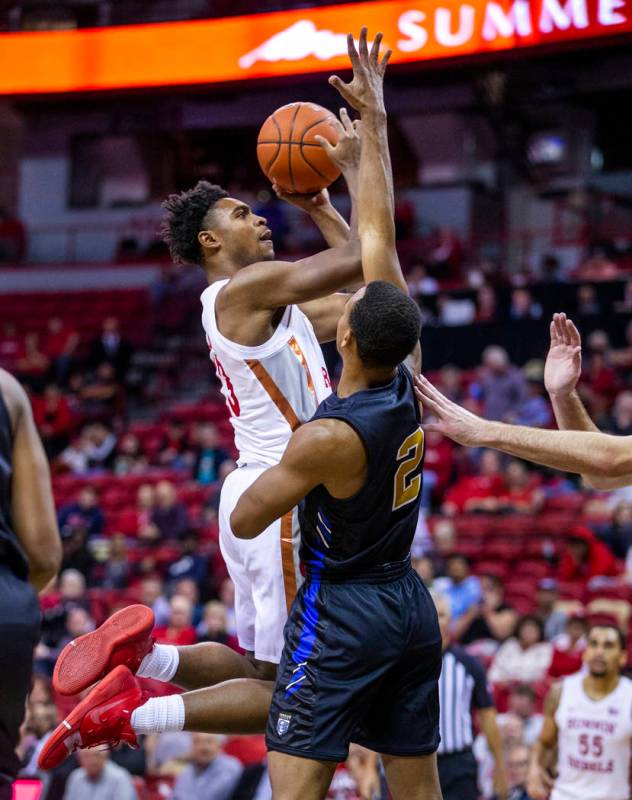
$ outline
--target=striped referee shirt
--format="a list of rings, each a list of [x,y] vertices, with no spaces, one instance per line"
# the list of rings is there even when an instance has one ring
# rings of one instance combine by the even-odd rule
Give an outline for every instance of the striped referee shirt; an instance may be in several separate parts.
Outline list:
[[[465,751],[472,747],[473,739],[472,710],[489,708],[494,706],[487,682],[484,668],[477,659],[467,654],[462,648],[452,645],[444,651],[441,676],[439,682],[440,716],[440,727],[441,741],[437,754],[444,755]]]

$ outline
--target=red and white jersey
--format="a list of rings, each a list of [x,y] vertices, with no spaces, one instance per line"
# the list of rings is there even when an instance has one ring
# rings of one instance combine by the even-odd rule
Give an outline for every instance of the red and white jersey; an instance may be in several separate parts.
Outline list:
[[[239,464],[275,465],[279,463],[293,430],[311,418],[321,401],[331,394],[331,386],[321,349],[310,321],[297,305],[288,306],[273,335],[263,344],[251,347],[234,343],[221,334],[216,323],[215,306],[217,295],[229,280],[221,280],[210,285],[201,295],[203,324],[210,353],[229,410],[239,456]]]
[[[599,701],[594,701],[587,696],[583,687],[584,674],[579,673],[563,679],[560,702],[555,717],[558,730],[558,775],[550,800],[630,800],[630,783],[629,779],[632,733],[632,681],[624,677],[620,678],[617,688],[608,696]]]

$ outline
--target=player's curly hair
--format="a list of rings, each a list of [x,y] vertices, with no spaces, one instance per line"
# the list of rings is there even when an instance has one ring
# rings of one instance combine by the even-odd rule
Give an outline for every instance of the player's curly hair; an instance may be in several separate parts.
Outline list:
[[[168,245],[170,253],[175,263],[182,264],[199,264],[201,260],[201,247],[197,238],[205,218],[208,212],[218,200],[230,196],[223,188],[207,181],[199,181],[194,188],[184,192],[171,194],[163,203],[162,207],[167,212],[163,220],[161,231],[161,236],[164,242]]]
[[[355,337],[360,358],[364,365],[369,368],[392,368],[403,362],[412,351],[420,339],[421,327],[421,314],[417,303],[395,286],[383,281],[373,281],[368,284],[364,295],[354,306],[350,315],[350,326]]]

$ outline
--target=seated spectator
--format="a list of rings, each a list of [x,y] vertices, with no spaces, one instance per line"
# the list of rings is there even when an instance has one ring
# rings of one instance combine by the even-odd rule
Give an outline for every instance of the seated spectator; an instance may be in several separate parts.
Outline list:
[[[187,577],[183,577],[176,581],[173,587],[172,597],[179,596],[186,598],[191,603],[192,611],[192,626],[195,627],[202,621],[203,608],[200,602],[200,593],[196,582],[191,578]]]
[[[513,746],[509,751],[506,760],[509,777],[509,791],[508,800],[531,800],[526,788],[528,774],[530,761],[530,748],[525,745],[518,744]]]
[[[549,427],[553,421],[551,406],[549,400],[545,396],[545,391],[543,381],[543,364],[539,361],[530,361],[523,369],[523,373],[527,381],[527,395],[523,403],[516,408],[515,413],[510,413],[505,421],[529,427]]]
[[[57,593],[50,592],[48,603],[42,605],[42,639],[46,645],[53,647],[57,645],[65,633],[66,627],[66,617],[69,610],[74,607],[80,607],[89,612],[89,603],[86,592],[86,580],[82,573],[73,569],[67,569],[60,574]]]
[[[466,556],[458,553],[452,553],[446,560],[446,577],[437,579],[434,584],[437,591],[447,596],[449,601],[453,626],[455,626],[459,619],[471,609],[478,607],[482,599],[482,592],[479,580],[476,576],[470,574],[470,563]]]
[[[168,623],[163,627],[155,627],[153,635],[157,642],[163,644],[169,644],[178,646],[191,645],[197,643],[197,638],[195,630],[192,624],[192,620],[193,608],[190,600],[182,596],[176,595],[170,600],[170,613]]]
[[[91,363],[95,367],[106,362],[113,367],[117,380],[124,383],[130,365],[132,354],[132,345],[120,334],[120,324],[118,319],[114,317],[108,317],[103,321],[101,335],[91,343]]]
[[[111,363],[104,362],[98,366],[95,373],[86,379],[81,390],[81,404],[84,415],[91,419],[109,421],[124,414],[124,400],[123,389]]]
[[[19,773],[20,777],[33,777],[38,776],[39,772],[37,761],[41,750],[58,723],[57,709],[53,703],[35,703],[28,708],[25,720],[25,726],[27,733],[26,741],[21,742],[21,758],[22,766]]]
[[[598,540],[590,529],[584,526],[574,526],[567,534],[567,545],[562,555],[558,569],[558,576],[559,580],[568,582],[573,581],[586,587],[591,578],[598,576],[617,576],[619,572],[614,556],[603,543]]]
[[[557,679],[577,672],[582,668],[583,654],[587,644],[586,637],[588,629],[588,621],[584,612],[576,612],[567,618],[566,631],[553,639],[553,654],[549,672],[550,676]]]
[[[206,588],[206,582],[208,570],[208,558],[198,552],[199,542],[198,536],[194,530],[188,530],[182,540],[182,549],[180,558],[168,566],[167,573],[167,581],[172,582],[176,581],[180,582],[184,579],[191,579],[198,588],[198,592],[203,592]]]
[[[201,621],[196,628],[197,635],[200,642],[215,642],[224,644],[236,651],[240,651],[239,645],[236,637],[227,631],[227,615],[225,605],[220,601],[209,601],[204,607],[203,616]]]
[[[75,528],[80,527],[84,529],[88,537],[100,536],[103,532],[105,521],[105,517],[99,505],[99,500],[96,490],[90,486],[84,486],[79,492],[74,503],[62,507],[58,514],[58,522],[61,533],[69,535]]]
[[[61,392],[60,388],[55,384],[48,384],[45,388],[43,394],[32,398],[33,415],[45,448],[47,456],[51,460],[55,459],[70,443],[70,438],[75,428],[76,418],[68,400]]]
[[[63,800],[86,800],[91,797],[95,800],[105,800],[110,798],[118,800],[138,800],[130,773],[110,761],[109,753],[102,749],[87,749],[78,751],[77,755],[80,767],[71,773],[66,786]]]
[[[622,501],[613,509],[611,522],[601,528],[598,534],[599,538],[617,558],[622,559],[626,558],[632,545],[632,502],[626,501]]]
[[[448,364],[440,369],[438,385],[444,395],[456,403],[462,403],[465,397],[462,385],[462,372],[458,367]]]
[[[632,435],[632,391],[628,390],[619,393],[616,397],[610,423],[606,425],[606,431],[615,435],[626,436]]]
[[[217,481],[221,464],[229,458],[229,454],[219,446],[219,436],[216,426],[211,423],[205,423],[199,426],[197,433],[197,444],[192,474],[194,480],[203,485],[210,485]]]
[[[114,533],[109,539],[109,546],[104,563],[97,565],[92,571],[92,584],[111,590],[128,588],[130,579],[131,569],[125,535],[121,533]]]
[[[492,662],[488,676],[492,683],[500,683],[521,682],[536,683],[544,679],[552,659],[552,645],[544,640],[544,630],[541,621],[533,615],[525,615],[519,621],[515,630],[514,636],[501,645]]]
[[[464,646],[476,641],[492,639],[501,642],[509,638],[514,632],[518,617],[516,610],[504,600],[504,589],[502,581],[498,577],[491,575],[483,575],[480,580],[482,595],[482,603],[472,606],[460,619],[454,627],[453,633],[455,638]]]
[[[602,310],[601,305],[596,295],[595,288],[591,285],[580,285],[577,290],[577,313],[581,316],[587,316],[600,314]]]
[[[557,581],[552,578],[544,578],[539,580],[536,593],[534,615],[538,617],[544,626],[545,637],[548,641],[552,641],[556,636],[564,632],[566,626],[567,616],[564,612],[556,609],[556,605],[559,601],[559,593]]]
[[[475,398],[481,400],[483,404],[483,416],[490,420],[505,420],[515,408],[521,406],[528,398],[526,382],[522,373],[518,368],[511,365],[507,352],[500,346],[489,346],[483,352],[483,361],[480,380],[472,388]]]
[[[442,511],[447,514],[482,512],[496,512],[498,508],[498,499],[504,491],[504,481],[500,471],[501,465],[501,458],[497,451],[485,450],[480,457],[478,469],[478,474],[460,478],[446,493]]]
[[[116,528],[129,537],[138,537],[142,539],[150,539],[155,535],[152,524],[152,516],[155,505],[155,490],[153,485],[149,484],[142,484],[137,490],[135,507],[125,508],[119,515],[116,526]]]
[[[88,427],[88,445],[86,449],[86,453],[89,469],[111,469],[114,462],[117,439],[115,435],[109,427],[102,423],[94,423]]]
[[[146,746],[148,757],[148,765],[151,773],[169,776],[175,776],[181,773],[184,768],[190,762],[192,743],[192,733],[185,731],[171,731],[147,736]]]
[[[444,226],[435,230],[432,236],[433,244],[427,256],[428,263],[432,274],[440,280],[455,279],[459,278],[464,255],[462,246],[455,232],[451,228]]]
[[[435,565],[433,559],[427,555],[423,555],[412,559],[412,565],[415,570],[426,586],[431,592],[434,588],[435,572]]]
[[[190,448],[189,439],[186,426],[184,422],[176,417],[168,419],[164,434],[163,441],[160,449],[159,462],[164,466],[174,469],[184,469],[191,466],[193,458]]]
[[[424,471],[424,476],[429,473],[433,473],[435,477],[432,493],[434,497],[442,497],[448,487],[454,468],[454,446],[451,441],[439,433],[428,431],[425,436]]]
[[[446,560],[456,551],[456,531],[454,523],[450,518],[442,518],[435,523],[432,536],[432,544],[431,555],[433,562],[436,575],[441,576],[445,576],[446,564]]]
[[[515,715],[522,721],[523,737],[524,743],[530,747],[535,743],[541,731],[544,719],[542,714],[536,712],[536,694],[533,688],[527,683],[521,683],[512,687],[509,693],[508,699],[507,714]],[[499,725],[504,722],[504,715],[499,715]]]
[[[191,763],[179,774],[174,787],[173,800],[192,800],[230,800],[243,771],[243,766],[237,759],[220,752],[224,738],[213,734],[193,733],[192,738]]]
[[[541,304],[534,300],[529,290],[522,288],[512,290],[510,303],[509,316],[511,320],[530,320],[540,319],[543,313]]]
[[[50,361],[40,348],[39,337],[38,333],[27,333],[24,338],[23,349],[18,358],[16,363],[15,370],[21,381],[35,391],[41,390],[49,371],[50,365]]]
[[[156,485],[155,496],[155,506],[152,513],[151,522],[158,532],[158,539],[181,539],[190,527],[186,506],[178,500],[175,487],[170,481],[161,481]]]
[[[498,507],[506,512],[525,514],[536,514],[544,503],[544,496],[541,490],[533,484],[532,474],[527,468],[524,462],[515,459],[510,461],[505,470],[505,488],[498,500]]]
[[[73,366],[75,355],[80,339],[78,332],[67,325],[56,315],[48,320],[46,336],[42,351],[51,362],[53,378],[57,382],[64,385],[67,378]]]
[[[476,322],[481,323],[491,323],[496,321],[497,317],[497,306],[496,295],[493,287],[486,285],[482,285],[478,291],[477,296],[477,301]]]
[[[134,474],[139,474],[147,471],[149,465],[146,457],[142,452],[140,441],[137,435],[128,432],[123,436],[119,442],[113,470],[116,475],[122,476]]]
[[[157,576],[147,576],[140,582],[140,595],[139,602],[151,608],[154,614],[156,625],[159,628],[165,628],[169,621],[171,611],[169,603],[164,594],[162,580]]]

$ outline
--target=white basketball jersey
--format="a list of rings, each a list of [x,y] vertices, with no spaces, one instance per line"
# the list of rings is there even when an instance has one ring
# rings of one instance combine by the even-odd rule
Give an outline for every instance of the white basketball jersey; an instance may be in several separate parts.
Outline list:
[[[311,418],[320,402],[331,393],[331,385],[320,347],[310,321],[297,305],[288,306],[272,337],[261,345],[251,347],[234,343],[222,335],[217,327],[215,305],[218,294],[228,280],[212,283],[201,295],[203,324],[210,353],[229,410],[239,456],[239,464],[256,463],[266,465],[274,465],[279,463],[293,430]]]
[[[620,678],[617,688],[608,696],[599,701],[590,700],[583,688],[584,674],[578,673],[563,680],[560,702],[555,718],[558,729],[558,775],[550,800],[630,800],[629,776],[632,732],[632,681],[624,677]]]

